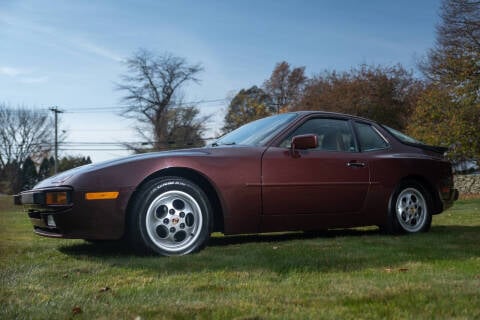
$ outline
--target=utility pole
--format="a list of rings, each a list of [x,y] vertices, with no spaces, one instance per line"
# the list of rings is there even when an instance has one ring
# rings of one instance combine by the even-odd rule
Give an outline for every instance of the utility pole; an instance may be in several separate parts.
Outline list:
[[[49,109],[49,110],[53,112],[54,112],[55,132],[55,147],[54,166],[54,173],[56,174],[58,171],[58,115],[59,113],[63,113],[63,111],[59,110],[57,106],[55,106]]]

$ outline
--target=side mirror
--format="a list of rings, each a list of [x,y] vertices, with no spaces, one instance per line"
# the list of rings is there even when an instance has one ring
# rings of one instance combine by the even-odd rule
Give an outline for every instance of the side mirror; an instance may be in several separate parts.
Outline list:
[[[295,150],[301,150],[317,148],[318,146],[318,138],[316,135],[312,134],[308,134],[304,135],[295,136],[292,138],[291,147],[292,153],[295,154]]]

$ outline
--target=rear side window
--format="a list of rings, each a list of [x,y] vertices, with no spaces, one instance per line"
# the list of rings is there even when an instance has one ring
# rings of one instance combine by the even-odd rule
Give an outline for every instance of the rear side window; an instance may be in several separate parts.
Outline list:
[[[402,142],[406,143],[421,144],[423,145],[424,143],[413,138],[401,132],[391,128],[387,126],[381,125],[394,136]]]
[[[370,125],[369,124],[356,122],[355,124],[357,131],[359,143],[361,151],[371,151],[385,149],[389,147],[388,142],[379,134],[377,130]]]

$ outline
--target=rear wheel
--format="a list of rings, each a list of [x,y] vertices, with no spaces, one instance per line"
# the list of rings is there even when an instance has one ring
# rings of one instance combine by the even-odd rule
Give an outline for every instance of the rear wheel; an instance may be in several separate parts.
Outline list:
[[[405,181],[399,186],[391,197],[390,208],[386,229],[387,232],[392,233],[410,233],[425,232],[430,229],[432,219],[431,210],[432,204],[431,197],[427,190],[419,183],[415,181]]]
[[[186,179],[178,177],[166,177],[152,180],[141,188],[130,211],[130,226],[131,240],[136,247],[144,248],[165,256],[182,255],[200,250],[205,246],[211,232],[212,218],[212,211],[208,199],[202,190],[194,183]]]

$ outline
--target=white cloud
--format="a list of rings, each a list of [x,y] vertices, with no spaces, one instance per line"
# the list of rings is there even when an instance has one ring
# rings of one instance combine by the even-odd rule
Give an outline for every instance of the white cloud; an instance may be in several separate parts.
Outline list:
[[[49,78],[46,76],[41,76],[37,75],[29,69],[13,67],[9,66],[0,66],[0,76],[2,75],[16,79],[18,82],[26,84],[34,84],[43,83],[47,82]]]
[[[76,39],[72,38],[69,42],[74,46],[75,46],[82,50],[102,57],[118,62],[123,62],[124,60],[121,56],[110,50],[104,47],[98,45],[88,40],[82,39]]]
[[[14,77],[25,74],[28,72],[22,69],[6,66],[0,66],[0,75],[4,75]]]
[[[0,22],[4,23],[10,27],[16,27],[38,35],[42,38],[42,40],[53,44],[60,47],[70,47],[68,49],[80,50],[86,53],[92,54],[118,62],[123,62],[124,60],[120,55],[105,47],[97,44],[90,40],[74,34],[68,34],[63,30],[47,25],[25,20],[17,17],[17,16],[0,13]]]

